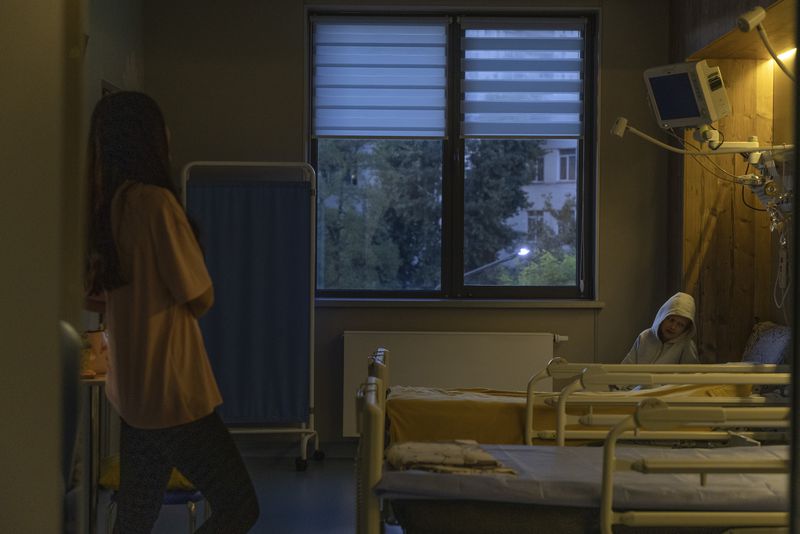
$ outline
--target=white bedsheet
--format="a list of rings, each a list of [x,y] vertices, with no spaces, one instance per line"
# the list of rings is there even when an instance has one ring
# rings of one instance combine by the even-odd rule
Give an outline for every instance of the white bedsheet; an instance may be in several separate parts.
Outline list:
[[[417,471],[385,471],[375,490],[379,496],[392,499],[419,499],[481,500],[583,507],[599,507],[603,460],[601,447],[563,447],[507,445],[482,445],[484,449],[505,466],[516,470],[517,475],[478,475],[440,474]],[[619,509],[636,509],[778,511],[788,511],[788,474],[739,474],[709,475],[705,486],[700,485],[700,475],[646,474],[619,471],[615,476],[614,508]],[[617,448],[617,458],[630,459],[646,458],[747,459],[786,459],[789,455],[788,446],[777,446],[701,449],[676,449],[628,446]]]

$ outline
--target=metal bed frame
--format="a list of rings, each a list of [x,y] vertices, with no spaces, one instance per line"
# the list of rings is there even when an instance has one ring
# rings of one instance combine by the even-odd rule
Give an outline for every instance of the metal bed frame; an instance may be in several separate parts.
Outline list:
[[[578,391],[612,385],[682,385],[686,384],[709,385],[717,384],[736,385],[786,385],[791,383],[791,374],[783,372],[775,372],[786,368],[782,366],[759,364],[675,365],[646,365],[642,366],[609,364],[586,368],[578,378],[561,390],[557,397],[557,427],[555,432],[539,432],[538,437],[544,439],[555,438],[558,446],[564,446],[567,439],[604,439],[607,432],[602,430],[566,431],[568,416],[565,411],[571,395]],[[763,397],[698,397],[669,398],[668,404],[690,405],[739,406],[765,405],[769,402]],[[680,439],[725,440],[731,438],[731,433],[723,431],[697,432],[688,435],[684,432],[650,431],[636,431],[636,439]],[[600,392],[578,399],[578,404],[634,406],[642,402],[641,398],[626,399]],[[599,425],[615,424],[625,416],[610,416],[592,415],[583,417],[581,423]],[[766,435],[741,432],[739,436],[756,439],[770,437]],[[623,372],[629,369],[619,371],[617,367],[640,367],[636,372]]]
[[[573,393],[583,390],[594,390],[611,385],[695,384],[699,385],[734,384],[785,385],[791,381],[786,366],[770,364],[737,363],[723,364],[603,364],[569,363],[565,358],[555,357],[540,371],[532,376],[528,383],[524,434],[525,444],[532,445],[535,438],[555,441],[558,446],[564,446],[567,439],[592,440],[604,440],[609,429],[566,430],[567,424],[581,424],[587,426],[612,426],[625,418],[628,414],[591,414],[591,406],[637,406],[643,399],[639,397],[627,397],[602,391],[575,397]],[[735,432],[720,430],[682,432],[638,430],[632,438],[644,440],[659,439],[719,441],[733,439],[746,440],[765,440],[786,439],[785,433]],[[738,397],[687,397],[669,397],[669,405],[698,406],[754,406],[781,405],[762,396]],[[557,409],[557,424],[554,430],[533,430],[534,401],[543,397],[544,403]],[[368,376],[380,378],[384,384],[388,384],[388,370],[389,350],[380,348],[368,357]],[[537,392],[534,385],[548,378],[561,379],[574,379],[560,392]],[[568,406],[590,406],[590,414],[575,416],[565,413]]]
[[[604,405],[635,406],[642,398],[623,398],[619,395],[613,396],[599,390],[593,395],[583,395],[579,398],[569,397],[575,392],[585,390],[595,390],[612,385],[697,384],[787,384],[788,367],[770,364],[733,363],[723,364],[622,364],[570,363],[565,358],[556,357],[551,360],[545,368],[532,376],[528,383],[524,436],[526,444],[532,444],[534,439],[556,439],[559,445],[564,445],[565,438],[584,439],[602,439],[606,435],[597,431],[568,431],[564,430],[568,423],[585,423],[579,419],[566,414],[566,405]],[[557,428],[552,431],[534,431],[534,402],[543,397],[547,405],[557,407]],[[763,397],[740,398],[736,397],[687,397],[669,400],[675,404],[734,404],[738,405],[763,404],[767,402]],[[535,385],[547,378],[574,380],[559,392],[536,392]],[[729,378],[730,374],[749,373],[750,377]],[[602,424],[596,415],[593,424]],[[659,375],[657,380],[653,378],[653,374]]]
[[[644,473],[697,473],[704,485],[709,474],[736,473],[786,473],[789,469],[790,460],[743,461],[676,460],[646,459],[633,462],[616,457],[616,445],[619,439],[628,439],[639,429],[657,431],[678,426],[752,426],[784,428],[789,424],[790,412],[789,407],[771,407],[755,406],[734,408],[713,406],[679,407],[671,406],[657,398],[649,398],[641,402],[635,413],[624,418],[607,434],[603,454],[600,511],[602,534],[611,534],[614,523],[634,527],[672,526],[717,527],[731,528],[728,533],[738,532],[737,527],[764,527],[780,529],[788,524],[789,512],[727,511],[615,510],[613,506],[614,472],[632,470]],[[383,466],[385,409],[386,391],[382,380],[370,375],[357,394],[361,427],[361,438],[357,460],[357,534],[380,534],[382,530],[381,499],[371,491],[381,478]]]
[[[648,474],[671,473],[695,473],[700,476],[701,484],[706,485],[708,474],[743,473],[789,473],[790,460],[762,460],[758,462],[693,460],[670,460],[646,459],[633,462],[621,461],[616,455],[616,445],[618,440],[638,429],[657,429],[697,425],[734,426],[755,426],[785,428],[790,424],[791,410],[787,407],[779,408],[755,407],[737,408],[715,407],[673,407],[655,397],[642,402],[634,413],[618,423],[609,433],[605,441],[601,499],[601,526],[603,534],[612,534],[613,524],[619,524],[634,527],[672,526],[719,527],[788,527],[789,512],[724,511],[682,511],[652,510],[616,511],[613,506],[614,472],[630,470]]]

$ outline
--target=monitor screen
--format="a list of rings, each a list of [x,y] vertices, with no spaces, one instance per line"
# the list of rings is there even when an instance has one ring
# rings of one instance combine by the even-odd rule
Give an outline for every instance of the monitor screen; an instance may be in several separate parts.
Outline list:
[[[691,82],[687,73],[677,73],[661,76],[656,76],[649,78],[652,94],[657,106],[662,121],[674,120],[683,118],[700,117],[700,111],[697,105]]]

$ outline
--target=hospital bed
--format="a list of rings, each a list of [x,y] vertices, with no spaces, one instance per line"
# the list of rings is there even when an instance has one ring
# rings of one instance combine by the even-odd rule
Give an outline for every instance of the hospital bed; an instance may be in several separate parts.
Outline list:
[[[568,440],[573,444],[602,439],[610,424],[604,430],[594,426],[605,417],[616,414],[617,418],[629,414],[644,397],[666,395],[675,403],[696,404],[766,404],[765,397],[751,395],[750,383],[788,383],[788,374],[777,376],[778,366],[751,363],[715,365],[655,365],[575,364],[555,357],[546,367],[532,376],[526,392],[482,390],[473,388],[460,390],[396,385],[391,387],[387,404],[390,442],[472,439],[481,443],[526,444],[551,444],[555,439],[560,446]],[[389,383],[390,351],[379,349],[368,358],[368,375],[380,378],[385,385]],[[626,384],[669,383],[651,390],[611,392],[578,391],[584,389],[608,388],[609,383]],[[539,392],[535,386],[546,378],[565,379],[578,378],[566,388],[568,394],[560,396],[558,392]],[[730,434],[720,431],[682,439],[727,439]],[[600,377],[607,377],[613,371],[616,382],[601,383]],[[653,382],[656,375],[664,378],[659,382]],[[568,406],[573,408],[571,414],[567,413]]]
[[[759,448],[715,449],[727,454],[710,455],[706,452],[690,457],[656,456],[651,450],[640,459],[631,461],[618,454],[618,441],[631,432],[641,429],[659,430],[668,428],[704,425],[773,428],[787,428],[790,422],[790,409],[786,407],[676,407],[654,398],[643,402],[633,414],[618,422],[609,433],[604,444],[600,513],[602,534],[611,534],[613,525],[618,524],[636,527],[663,526],[677,527],[686,526],[723,527],[733,526],[752,527],[782,527],[788,525],[788,501],[786,497],[790,460],[787,447],[764,447],[766,454]],[[644,484],[661,484],[664,476],[688,475],[700,489],[710,488],[729,498],[722,510],[688,504],[677,510],[668,510],[660,503],[655,502],[614,506],[621,492],[615,491],[615,478],[618,474],[637,473],[657,476]],[[747,502],[740,502],[738,506],[730,506],[736,501],[742,474],[751,474],[750,478],[743,479],[752,484],[767,484],[774,495],[773,502],[765,502],[762,508]],[[624,491],[631,492],[631,485],[619,484]],[[625,507],[634,509],[625,511],[616,510]]]
[[[421,470],[385,470],[383,461],[385,397],[381,380],[370,376],[362,392],[362,435],[359,451],[359,534],[377,534],[381,527],[381,504],[391,508],[407,534],[449,533],[472,534],[531,532],[597,532],[602,525],[607,533],[615,522],[624,525],[624,532],[639,532],[636,528],[653,525],[677,526],[696,525],[702,528],[691,532],[722,532],[728,527],[786,524],[788,447],[780,446],[703,449],[680,449],[616,446],[633,427],[657,428],[685,425],[757,424],[783,426],[789,418],[789,408],[727,408],[669,407],[670,418],[663,421],[656,417],[664,413],[659,400],[646,401],[649,413],[640,408],[613,428],[607,449],[596,447],[583,448],[515,445],[480,445],[482,450],[515,473],[445,474]],[[690,422],[682,411],[676,419],[674,410],[695,410]]]
[[[696,406],[726,406],[730,407],[788,405],[789,398],[749,394],[751,386],[788,386],[791,382],[791,375],[787,367],[769,364],[738,363],[717,365],[595,365],[585,368],[577,378],[561,390],[555,397],[546,398],[544,403],[556,409],[556,431],[540,431],[536,433],[542,439],[555,438],[557,445],[563,446],[568,439],[604,439],[608,430],[566,430],[569,422],[590,426],[610,426],[617,423],[641,401],[643,396],[662,399],[671,405]],[[643,440],[662,439],[727,440],[732,436],[729,431],[705,430],[694,432],[662,430],[651,431],[645,430],[636,433],[636,437]],[[755,436],[748,432],[740,432],[737,437],[763,439],[768,438],[786,440],[782,433],[759,434]],[[581,416],[569,416],[566,411],[569,405],[588,407],[588,413]],[[634,386],[645,389],[619,392],[597,390],[612,386]],[[600,407],[613,407],[619,413],[607,414],[592,413]],[[531,423],[528,434],[532,435],[534,431]]]

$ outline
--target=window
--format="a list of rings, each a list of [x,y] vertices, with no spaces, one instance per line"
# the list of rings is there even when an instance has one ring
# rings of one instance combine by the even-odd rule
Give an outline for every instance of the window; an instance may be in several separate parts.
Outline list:
[[[528,216],[527,231],[528,237],[532,245],[538,246],[539,238],[543,232],[543,226],[545,223],[544,210],[538,209],[528,210]]]
[[[541,155],[536,157],[531,160],[532,172],[532,182],[540,182],[544,181],[544,159]]]
[[[319,296],[348,297],[515,298],[591,298],[593,294],[593,158],[593,72],[594,16],[571,17],[369,16],[312,16],[310,127],[310,158],[318,177],[317,242],[317,290]]]
[[[562,149],[559,151],[560,161],[560,174],[559,179],[563,181],[573,181],[577,179],[577,158],[575,149]]]

